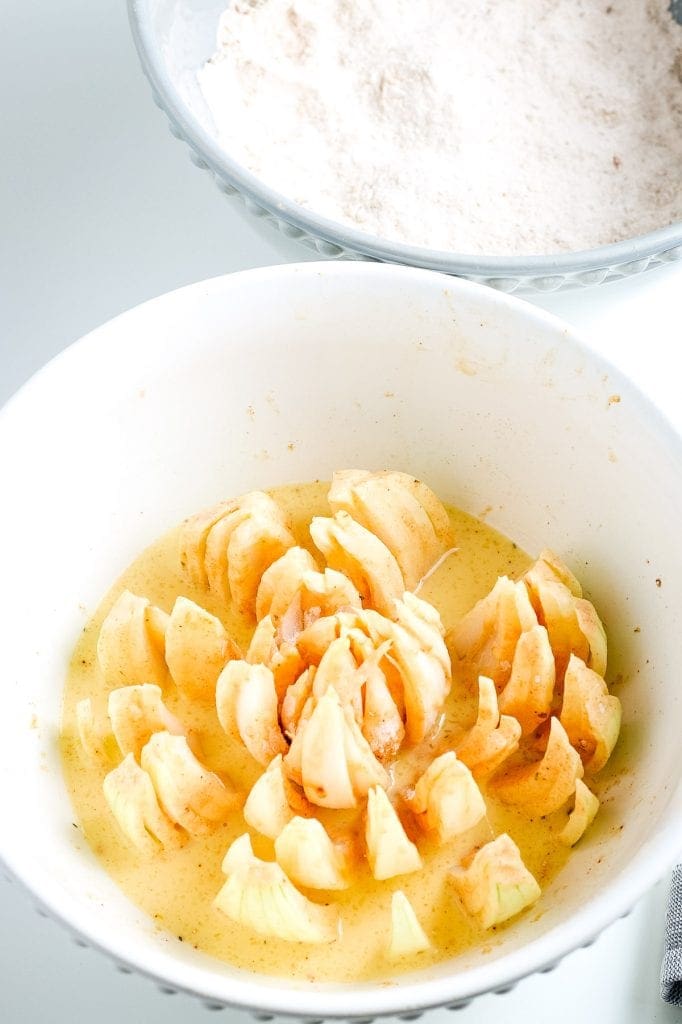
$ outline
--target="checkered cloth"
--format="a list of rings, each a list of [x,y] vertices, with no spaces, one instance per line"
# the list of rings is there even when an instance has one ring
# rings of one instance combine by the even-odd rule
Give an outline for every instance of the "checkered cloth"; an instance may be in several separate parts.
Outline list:
[[[662,999],[669,1003],[678,1006],[682,1006],[682,865],[678,865],[673,872],[666,918],[664,948],[660,982]]]

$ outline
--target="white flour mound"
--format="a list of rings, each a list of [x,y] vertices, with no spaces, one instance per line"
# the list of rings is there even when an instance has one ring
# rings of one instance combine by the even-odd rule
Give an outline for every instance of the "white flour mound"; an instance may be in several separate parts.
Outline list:
[[[199,72],[199,83],[225,149],[269,185],[313,211],[391,240],[464,253],[527,254],[579,250],[637,235],[682,219],[682,30],[668,13],[669,0],[362,0],[234,0],[219,21],[218,52]]]

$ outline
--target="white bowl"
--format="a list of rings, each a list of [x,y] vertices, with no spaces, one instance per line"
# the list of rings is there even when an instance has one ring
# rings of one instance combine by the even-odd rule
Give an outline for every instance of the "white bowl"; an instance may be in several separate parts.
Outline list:
[[[677,539],[682,511],[682,443],[652,406],[621,374],[585,347],[563,324],[532,307],[484,288],[424,271],[381,265],[327,263],[262,269],[198,284],[149,302],[105,325],[59,356],[24,388],[0,414],[0,534],[4,540],[0,616],[3,626],[0,736],[1,858],[41,905],[89,942],[168,987],[197,993],[212,1005],[231,1004],[255,1011],[321,1018],[410,1014],[437,1005],[460,1006],[480,992],[504,990],[526,974],[549,967],[572,949],[588,942],[658,880],[682,849],[678,614],[682,604],[682,555]],[[446,499],[475,513],[490,507],[488,520],[533,553],[546,544],[560,551],[578,572],[607,622],[611,639],[610,680],[623,675],[617,689],[625,709],[622,764],[598,823],[542,897],[541,918],[523,917],[486,957],[478,951],[390,984],[325,985],[256,976],[213,960],[162,932],[121,894],[73,825],[56,747],[67,660],[83,625],[113,580],[145,545],[194,509],[252,488],[323,477],[342,466],[397,467],[422,476]]]

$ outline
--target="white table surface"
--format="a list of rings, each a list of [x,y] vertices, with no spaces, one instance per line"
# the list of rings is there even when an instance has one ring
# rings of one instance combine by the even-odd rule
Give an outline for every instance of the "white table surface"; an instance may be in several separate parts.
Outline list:
[[[172,139],[150,98],[130,42],[122,0],[9,3],[2,4],[0,220],[0,404],[38,368],[76,338],[112,316],[148,298],[187,283],[226,272],[311,256],[273,233],[265,235],[191,165],[182,146]],[[59,1024],[63,1021],[136,1024],[205,1022],[209,1011],[190,998],[163,996],[146,979],[118,974],[103,955],[77,947],[56,924],[39,917],[16,887],[0,879],[0,1024]],[[665,1006],[657,997],[666,885],[665,881],[644,900],[630,917],[613,925],[592,948],[572,954],[553,973],[528,979],[507,996],[485,996],[454,1016],[443,1010],[427,1019],[475,1024],[486,1021],[574,1023],[576,1016],[603,1024],[648,1024],[682,1020],[682,1012]],[[543,297],[540,304],[573,323],[649,392],[682,429],[679,364],[682,341],[682,266],[670,266],[634,279],[591,290]],[[248,1020],[244,1015],[224,1010],[219,1019]]]

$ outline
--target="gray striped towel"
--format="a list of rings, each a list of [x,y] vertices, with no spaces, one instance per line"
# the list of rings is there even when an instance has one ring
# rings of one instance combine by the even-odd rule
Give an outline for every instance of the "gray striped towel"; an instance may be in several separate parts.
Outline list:
[[[666,917],[664,948],[660,984],[662,999],[671,1004],[682,1007],[682,865],[678,865],[673,872]]]

